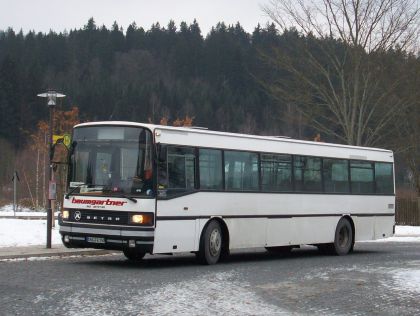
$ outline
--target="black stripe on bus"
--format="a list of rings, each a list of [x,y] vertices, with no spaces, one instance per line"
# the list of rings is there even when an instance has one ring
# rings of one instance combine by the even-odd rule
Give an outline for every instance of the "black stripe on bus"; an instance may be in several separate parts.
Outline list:
[[[132,231],[154,231],[154,227],[131,226],[115,226],[103,224],[91,225],[93,224],[85,223],[87,224],[82,223],[68,222],[66,221],[59,225],[61,226],[74,227],[84,228],[99,229],[117,230]]]
[[[347,214],[338,213],[340,214],[298,214],[290,215],[292,214],[278,215],[234,215],[220,216],[221,218],[232,219],[240,219],[261,218],[267,218],[271,219],[282,218],[293,218],[310,217],[308,218],[315,217],[341,217]],[[204,219],[208,219],[212,217],[219,217],[219,215],[214,215],[210,216],[160,216],[156,217],[156,220],[166,221],[177,220],[187,220]],[[384,217],[395,216],[395,213],[374,213],[376,214],[368,213],[354,213],[349,215],[355,217]]]
[[[116,235],[116,236],[97,233],[89,233],[69,232],[64,232],[63,234],[71,236],[82,237],[101,237],[105,238],[105,240],[109,239],[114,240],[120,240],[135,239],[136,241],[153,242],[154,240],[154,236],[120,236]]]

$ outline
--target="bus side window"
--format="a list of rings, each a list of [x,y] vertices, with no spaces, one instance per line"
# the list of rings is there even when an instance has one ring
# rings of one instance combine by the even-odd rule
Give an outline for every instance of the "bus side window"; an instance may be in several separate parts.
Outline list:
[[[394,194],[393,181],[393,168],[392,163],[382,163],[376,162],[375,165],[375,177],[376,189],[376,193],[381,194]]]
[[[349,193],[350,191],[349,183],[348,166],[348,160],[341,159],[323,158],[323,170],[325,193]]]
[[[295,186],[296,191],[311,192],[322,192],[322,187],[321,164],[321,158],[317,157],[295,156],[294,162],[294,166]]]
[[[195,155],[194,148],[169,146],[168,148],[167,155],[166,167],[161,165],[160,167],[166,169],[166,179],[167,189],[190,190],[195,189]],[[161,172],[162,175],[165,172]]]
[[[372,162],[362,161],[351,161],[350,164],[351,192],[354,194],[370,194],[374,193],[374,171]]]
[[[292,160],[291,155],[267,154],[261,154],[261,186],[263,192],[273,192],[292,191],[292,169],[291,164]]]
[[[208,190],[222,190],[223,188],[222,161],[222,151],[214,149],[199,149],[200,188]]]
[[[249,152],[231,151],[225,151],[225,190],[244,191],[259,191],[258,172],[258,154]]]

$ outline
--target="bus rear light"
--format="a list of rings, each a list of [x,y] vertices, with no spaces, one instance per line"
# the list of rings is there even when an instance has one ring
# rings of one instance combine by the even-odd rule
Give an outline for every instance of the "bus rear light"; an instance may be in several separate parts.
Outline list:
[[[145,225],[152,225],[153,223],[153,216],[150,214],[134,214],[130,216],[130,221],[132,224]]]

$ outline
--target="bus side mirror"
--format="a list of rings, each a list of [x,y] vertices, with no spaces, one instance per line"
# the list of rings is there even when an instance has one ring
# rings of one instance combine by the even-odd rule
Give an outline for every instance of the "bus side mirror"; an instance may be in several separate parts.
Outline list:
[[[167,155],[167,146],[161,145],[159,142],[157,145],[157,154],[158,162],[162,162],[166,161]]]

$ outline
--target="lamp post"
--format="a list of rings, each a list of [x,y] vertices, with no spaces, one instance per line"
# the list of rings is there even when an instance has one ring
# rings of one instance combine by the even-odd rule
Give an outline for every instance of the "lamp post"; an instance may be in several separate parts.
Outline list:
[[[49,185],[47,211],[47,235],[46,248],[51,248],[51,235],[53,215],[52,212],[52,199],[55,199],[52,195],[53,167],[52,161],[53,157],[53,151],[52,153],[53,147],[53,120],[54,108],[56,104],[56,98],[65,98],[65,95],[52,90],[36,95],[39,97],[47,98],[47,105],[49,109],[49,121],[50,119],[49,128],[49,169],[48,167],[49,173],[48,172]]]

